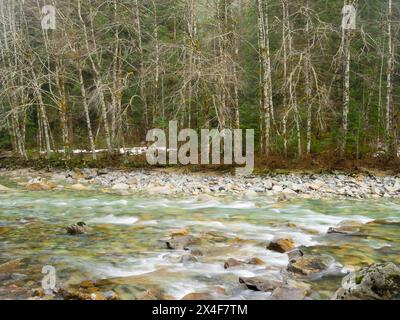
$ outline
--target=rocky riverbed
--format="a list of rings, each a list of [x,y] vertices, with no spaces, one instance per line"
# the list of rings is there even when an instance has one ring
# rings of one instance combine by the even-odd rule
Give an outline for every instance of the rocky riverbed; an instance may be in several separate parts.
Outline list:
[[[297,299],[395,299],[399,297],[400,218],[399,181],[395,176],[349,175],[339,174],[273,174],[264,176],[238,177],[223,174],[195,173],[185,174],[160,170],[126,172],[105,170],[37,171],[25,169],[0,172],[0,299]],[[53,266],[57,274],[56,288],[47,292],[41,288],[43,266]]]
[[[242,198],[251,198],[259,196],[287,198],[296,197],[319,199],[324,198],[339,199],[352,198],[357,199],[378,198],[400,198],[400,176],[390,176],[366,174],[361,173],[349,175],[343,173],[321,174],[280,174],[256,175],[243,177],[226,174],[192,173],[188,174],[159,169],[155,170],[139,170],[130,172],[116,171],[104,169],[79,169],[67,171],[38,171],[26,169],[12,171],[0,170],[0,176],[18,179],[20,184],[25,185],[29,190],[35,191],[68,188],[79,191],[98,189],[104,192],[113,192],[123,194],[141,194],[175,196],[232,196]]]

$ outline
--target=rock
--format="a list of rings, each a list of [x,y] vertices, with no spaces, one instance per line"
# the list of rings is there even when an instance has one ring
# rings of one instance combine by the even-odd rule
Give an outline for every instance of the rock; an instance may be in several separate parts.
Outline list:
[[[1,185],[0,186],[0,192],[5,192],[14,191],[14,190],[5,186]]]
[[[100,292],[91,292],[90,290],[86,290],[82,288],[77,289],[71,288],[64,288],[60,290],[60,292],[61,296],[66,300],[109,300]],[[111,299],[114,300],[116,299]]]
[[[328,234],[332,234],[335,233],[340,234],[353,235],[359,233],[360,229],[362,226],[363,225],[358,222],[352,221],[343,221],[336,227],[330,227],[327,232]]]
[[[327,258],[320,256],[301,256],[301,257],[290,260],[287,270],[296,274],[307,276],[323,272],[328,270],[330,263]]]
[[[270,292],[282,284],[281,280],[275,279],[271,278],[273,277],[263,277],[259,276],[261,277],[240,277],[239,280],[240,283],[246,285],[247,288],[251,290],[256,291]]]
[[[118,296],[114,291],[110,290],[108,291],[102,292],[103,295],[106,300],[119,300],[119,297]]]
[[[171,231],[170,235],[173,237],[176,236],[187,236],[189,232],[188,231],[186,228],[182,228],[184,229],[175,230]]]
[[[293,195],[297,195],[297,193],[291,189],[287,188],[283,190],[282,193],[289,196]]]
[[[11,272],[16,269],[21,265],[22,259],[17,259],[1,264],[0,265],[0,272],[3,273]]]
[[[351,273],[344,278],[342,282],[342,287],[338,289],[332,298],[334,300],[385,300],[400,299],[400,267],[390,262],[388,263],[374,264],[368,267],[365,267],[355,273]]]
[[[289,261],[296,260],[304,256],[303,250],[302,252],[300,249],[296,249],[288,252],[287,253],[289,260]]]
[[[247,264],[254,265],[264,265],[265,263],[264,261],[256,257],[255,257],[251,258],[251,259],[247,261]]]
[[[144,292],[135,297],[135,300],[163,300],[164,298],[164,296],[161,290],[149,289],[151,290],[147,290]]]
[[[203,252],[199,249],[191,249],[191,251],[190,251],[193,256],[198,256],[196,257],[200,256],[203,256]]]
[[[48,191],[53,189],[57,186],[56,185],[44,181],[40,178],[36,178],[29,181],[26,187],[29,191]]]
[[[230,268],[244,265],[246,263],[243,261],[238,260],[231,258],[229,258],[224,264],[224,269],[226,269]]]
[[[71,179],[78,180],[85,179],[85,177],[83,173],[82,173],[80,169],[74,169],[74,171],[71,176],[73,178]]]
[[[213,298],[213,296],[209,293],[190,293],[186,295],[180,300],[212,300]]]
[[[74,184],[73,186],[72,184],[70,188],[73,190],[78,191],[82,191],[87,190],[87,187],[85,185],[81,184]]]
[[[170,237],[172,238],[166,241],[166,245],[168,249],[182,249],[187,250],[189,249],[188,246],[193,245],[199,242],[199,239],[189,235],[190,236],[186,236]]]
[[[310,292],[310,290],[311,286],[307,284],[301,284],[290,281],[290,282],[279,287],[275,289],[272,293],[270,297],[270,300],[304,300]]]
[[[86,223],[82,222],[78,222],[77,224],[73,224],[67,227],[67,233],[71,235],[77,235],[84,234],[87,232],[87,228]]]
[[[188,264],[198,262],[198,260],[194,255],[190,254],[186,254],[181,257],[180,262],[184,264]]]
[[[113,184],[112,190],[116,190],[120,191],[123,190],[127,190],[131,187],[128,184],[124,183],[118,183],[114,185]]]
[[[321,181],[317,181],[319,180],[315,181],[314,182],[309,184],[309,188],[315,191],[317,191],[325,184]]]
[[[277,193],[281,193],[283,191],[283,187],[278,185],[274,185],[272,189],[273,192]]]
[[[256,192],[252,190],[249,190],[245,192],[245,197],[249,199],[252,199],[258,197],[258,196],[257,192]]]
[[[15,281],[19,281],[23,280],[27,278],[27,275],[18,273],[12,273],[11,275],[11,279]]]
[[[275,251],[280,253],[284,253],[288,251],[293,250],[295,247],[294,241],[290,238],[280,238],[278,239],[273,240],[268,244],[267,248],[268,250]]]

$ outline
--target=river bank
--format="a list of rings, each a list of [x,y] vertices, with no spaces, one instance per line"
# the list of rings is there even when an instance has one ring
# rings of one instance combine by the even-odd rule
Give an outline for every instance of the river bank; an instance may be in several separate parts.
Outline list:
[[[400,175],[375,175],[368,173],[347,174],[339,172],[326,174],[322,173],[273,173],[243,177],[219,172],[212,173],[208,172],[187,173],[174,169],[139,169],[132,171],[126,171],[106,169],[87,169],[66,170],[54,169],[46,170],[20,169],[14,170],[0,169],[0,176],[6,177],[16,180],[18,184],[25,186],[28,190],[35,191],[45,190],[70,189],[77,191],[92,190],[115,193],[126,195],[140,194],[173,196],[177,197],[186,196],[214,197],[225,196],[230,196],[241,199],[262,196],[278,198],[282,200],[293,197],[320,199],[344,199],[348,198],[363,199],[396,198],[400,197]]]

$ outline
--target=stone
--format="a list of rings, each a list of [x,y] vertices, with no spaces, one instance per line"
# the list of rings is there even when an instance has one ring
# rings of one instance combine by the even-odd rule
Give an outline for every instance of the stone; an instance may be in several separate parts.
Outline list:
[[[147,290],[135,297],[135,300],[163,300],[164,298],[164,296],[161,290],[152,289],[148,289],[150,290]]]
[[[198,260],[195,255],[189,254],[185,254],[187,255],[183,255],[180,260],[181,263],[186,264],[194,263],[198,262]]]
[[[48,191],[53,189],[56,188],[56,185],[44,181],[40,178],[36,178],[29,181],[26,187],[29,191]]]
[[[258,277],[240,277],[239,279],[239,283],[243,284],[249,289],[255,291],[271,292],[272,291],[283,283],[279,280],[271,277],[264,277],[260,276]]]
[[[297,195],[297,193],[291,189],[289,188],[287,188],[283,190],[282,193],[286,195]]]
[[[205,292],[203,293],[190,293],[184,296],[181,300],[212,300],[213,298],[213,296],[209,293],[205,293]]]
[[[267,247],[268,250],[275,251],[280,253],[284,253],[288,251],[292,250],[296,247],[295,246],[293,239],[289,238],[277,238],[279,239],[275,239],[270,242]]]
[[[272,189],[273,192],[277,193],[281,193],[283,191],[283,187],[278,185],[274,185]]]
[[[79,235],[84,234],[86,233],[88,229],[87,228],[86,223],[82,222],[78,222],[77,224],[73,224],[67,227],[67,233],[70,235]]]
[[[306,293],[303,289],[297,288],[292,288],[287,286],[283,286],[275,289],[272,293],[270,297],[270,300],[302,300],[306,297]]]
[[[11,272],[16,269],[21,265],[22,261],[22,259],[15,259],[2,264],[0,264],[0,272],[2,273]]]
[[[87,187],[85,185],[81,184],[74,184],[73,186],[72,184],[70,188],[73,190],[78,191],[82,191],[87,190]]]
[[[264,261],[256,257],[254,257],[250,259],[247,262],[247,264],[254,265],[264,265],[265,263]]]
[[[232,258],[229,258],[224,264],[224,269],[226,269],[230,268],[244,265],[245,263],[246,262],[242,261]]]
[[[170,235],[173,237],[176,236],[187,236],[189,232],[188,231],[186,228],[182,228],[184,229],[180,229],[171,231]]]
[[[330,264],[327,258],[320,256],[301,256],[301,257],[290,260],[288,265],[287,270],[296,274],[307,276],[323,272],[328,270]]]
[[[188,247],[192,245],[197,244],[199,241],[200,240],[190,235],[188,236],[184,236],[172,237],[168,240],[166,241],[166,245],[168,249],[182,249],[186,250],[190,249]]]
[[[128,184],[124,183],[118,183],[116,185],[115,183],[112,187],[112,190],[117,190],[119,191],[123,190],[127,190],[131,187]]]
[[[393,263],[389,262],[387,263],[373,264],[367,267],[365,267],[354,273],[349,274],[342,280],[342,287],[338,289],[332,298],[334,300],[385,300],[400,299],[400,268]]]
[[[329,234],[334,234],[334,233],[338,234],[353,235],[358,234],[362,225],[361,223],[353,221],[342,221],[338,226],[334,227],[330,227],[327,232]]]
[[[6,192],[13,191],[13,189],[7,187],[2,185],[0,185],[0,191],[2,192]]]

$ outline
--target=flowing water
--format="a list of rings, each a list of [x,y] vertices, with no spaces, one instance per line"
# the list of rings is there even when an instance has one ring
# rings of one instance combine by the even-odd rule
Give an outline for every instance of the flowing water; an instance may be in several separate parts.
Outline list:
[[[238,282],[238,277],[265,276],[278,276],[288,263],[287,255],[266,250],[266,243],[276,236],[291,236],[297,246],[305,246],[308,252],[331,256],[341,273],[305,281],[310,283],[318,298],[329,298],[339,285],[347,269],[377,262],[392,261],[400,264],[400,241],[400,201],[387,199],[366,201],[298,200],[281,202],[261,196],[251,200],[240,200],[229,198],[205,201],[194,199],[163,198],[139,196],[124,196],[99,192],[79,191],[28,192],[11,181],[0,179],[0,184],[16,189],[12,191],[0,191],[0,264],[18,258],[23,260],[18,273],[24,274],[23,279],[14,281],[0,281],[0,298],[26,298],[32,288],[41,287],[42,266],[49,265],[56,267],[57,282],[66,285],[76,284],[86,280],[102,280],[104,286],[115,291],[122,299],[132,299],[138,294],[149,289],[161,290],[166,298],[179,299],[191,292],[209,292],[217,299],[268,299],[268,293],[250,291]],[[185,264],[179,261],[186,251],[167,249],[165,242],[171,231],[185,227],[191,234],[204,240],[199,247],[203,252],[196,262]],[[354,236],[327,234],[328,228],[346,220],[357,221],[364,224],[363,236]],[[250,265],[224,269],[224,262],[229,258],[246,260],[254,257],[264,260],[265,265]],[[90,227],[89,234],[78,236],[68,236],[64,227],[79,221],[85,221]],[[367,224],[377,218],[381,223]]]

